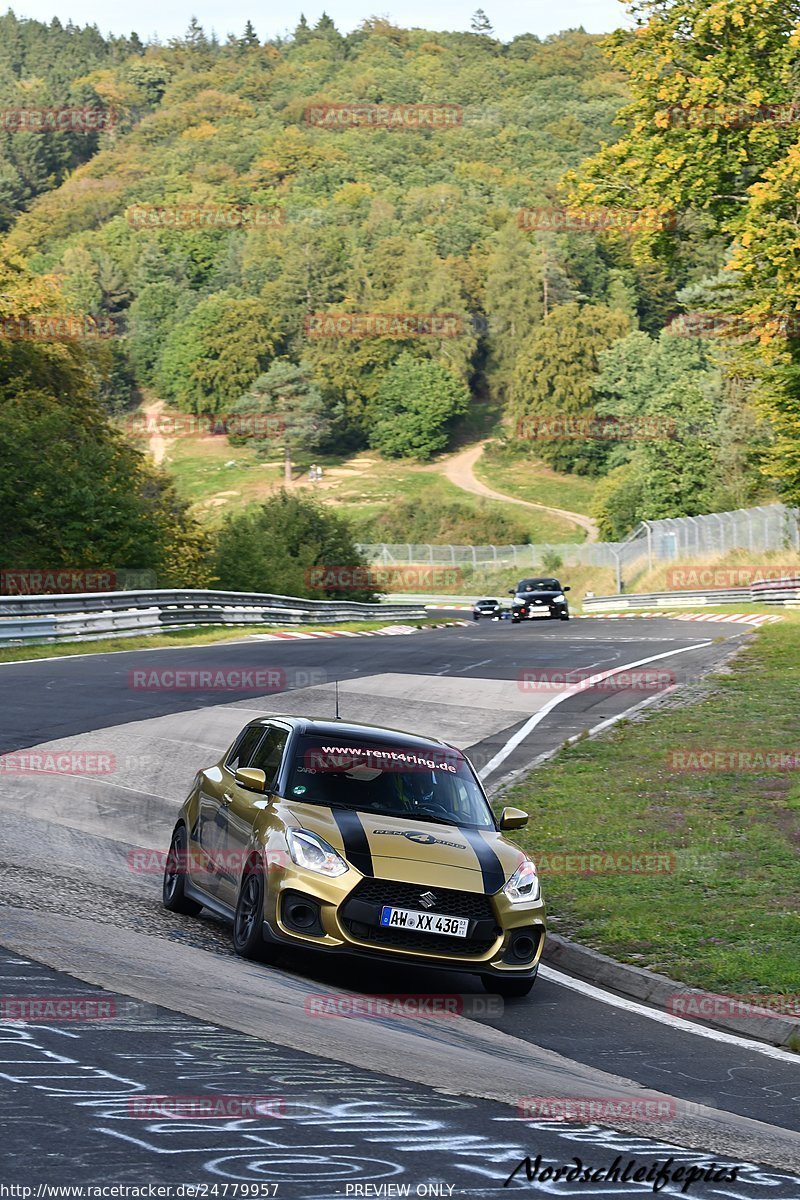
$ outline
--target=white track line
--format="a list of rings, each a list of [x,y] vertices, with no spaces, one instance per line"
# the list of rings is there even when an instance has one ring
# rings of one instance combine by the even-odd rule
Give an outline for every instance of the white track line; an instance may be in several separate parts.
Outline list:
[[[797,1054],[765,1043],[753,1041],[745,1037],[697,1024],[633,1000],[625,998],[573,977],[543,963],[539,969],[539,974],[545,979],[616,1008],[642,1016],[686,1033],[735,1046],[798,1066],[800,1059]]]
[[[545,717],[558,705],[571,696],[590,688],[595,684],[620,672],[642,666],[665,658],[699,649],[714,644],[710,639],[690,646],[675,649],[622,665],[590,677],[573,686],[551,699],[518,730],[479,773],[479,778],[485,779],[497,769]]]

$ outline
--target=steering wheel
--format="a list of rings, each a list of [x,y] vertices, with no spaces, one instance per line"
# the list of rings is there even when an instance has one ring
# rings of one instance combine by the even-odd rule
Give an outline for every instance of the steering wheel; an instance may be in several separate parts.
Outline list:
[[[453,821],[453,816],[445,806],[425,799],[423,802],[424,807],[420,805],[421,811],[425,812],[429,815],[435,816],[437,813],[445,818],[449,821]]]

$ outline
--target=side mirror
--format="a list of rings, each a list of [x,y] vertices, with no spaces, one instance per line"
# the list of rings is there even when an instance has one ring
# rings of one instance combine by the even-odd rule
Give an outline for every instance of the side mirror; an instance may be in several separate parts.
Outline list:
[[[264,793],[267,789],[267,781],[265,772],[261,769],[241,768],[235,771],[234,777],[237,784],[246,789],[255,792]]]
[[[571,590],[570,585],[567,585],[563,587],[562,590],[564,592]]]
[[[509,589],[508,594],[513,596],[514,595],[516,594],[516,589]]]
[[[529,817],[528,813],[513,807],[507,807],[502,810],[500,818],[499,825],[501,830],[509,830],[518,829],[527,825]]]

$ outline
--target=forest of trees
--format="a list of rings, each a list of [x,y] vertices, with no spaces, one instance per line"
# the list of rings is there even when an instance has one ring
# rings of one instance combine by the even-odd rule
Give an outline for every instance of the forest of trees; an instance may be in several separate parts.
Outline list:
[[[107,320],[115,336],[66,344],[0,337],[0,407],[20,443],[5,449],[0,515],[18,539],[3,554],[13,566],[32,553],[52,564],[154,566],[165,580],[205,581],[220,561],[165,477],[120,439],[109,419],[135,404],[146,387],[187,412],[286,414],[293,441],[344,452],[370,446],[389,456],[427,457],[448,447],[461,419],[479,404],[498,415],[502,455],[544,459],[560,469],[599,478],[597,512],[604,537],[624,537],[638,519],[738,507],[774,496],[800,503],[800,245],[796,217],[800,160],[797,55],[800,0],[643,0],[631,8],[633,28],[601,39],[576,30],[543,40],[527,35],[502,44],[481,11],[468,34],[405,30],[374,18],[344,37],[325,16],[312,28],[303,19],[291,38],[261,41],[252,25],[221,44],[193,21],[185,37],[163,46],[62,25],[0,17],[0,108],[93,106],[113,116],[97,133],[26,132],[0,127],[0,321],[51,312]],[[441,105],[458,114],[446,127],[337,127],[310,119],[308,110],[352,104]],[[379,336],[318,336],[309,318],[341,314],[447,314],[450,332],[416,337],[403,327]],[[616,212],[604,228],[527,226],[520,212]],[[156,223],[167,207],[241,214],[234,224]],[[540,439],[530,433],[557,416],[579,429],[619,427],[619,435]],[[720,334],[674,321],[680,313],[737,316]],[[669,437],[636,436],[649,422]],[[22,450],[26,423],[35,433],[34,449]],[[149,555],[135,540],[149,533]]]

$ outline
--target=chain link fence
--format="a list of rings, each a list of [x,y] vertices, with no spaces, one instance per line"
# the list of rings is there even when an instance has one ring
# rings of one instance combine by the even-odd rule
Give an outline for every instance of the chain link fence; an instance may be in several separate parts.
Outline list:
[[[376,543],[360,544],[359,548],[370,563],[391,566],[418,565],[512,567],[534,568],[540,565],[543,557],[558,555],[566,565],[584,564],[602,566],[613,562],[609,548],[622,543],[598,543],[538,544],[469,546],[445,544],[399,544]]]
[[[618,592],[623,590],[625,578],[656,563],[682,558],[712,557],[734,550],[768,552],[792,549],[800,552],[800,511],[781,504],[775,504],[730,512],[643,522],[622,542],[466,546],[449,544],[380,543],[360,544],[359,548],[369,563],[387,565],[425,564],[459,566],[537,569],[547,572],[557,569],[551,564],[558,559],[564,567],[583,565],[615,567]]]

